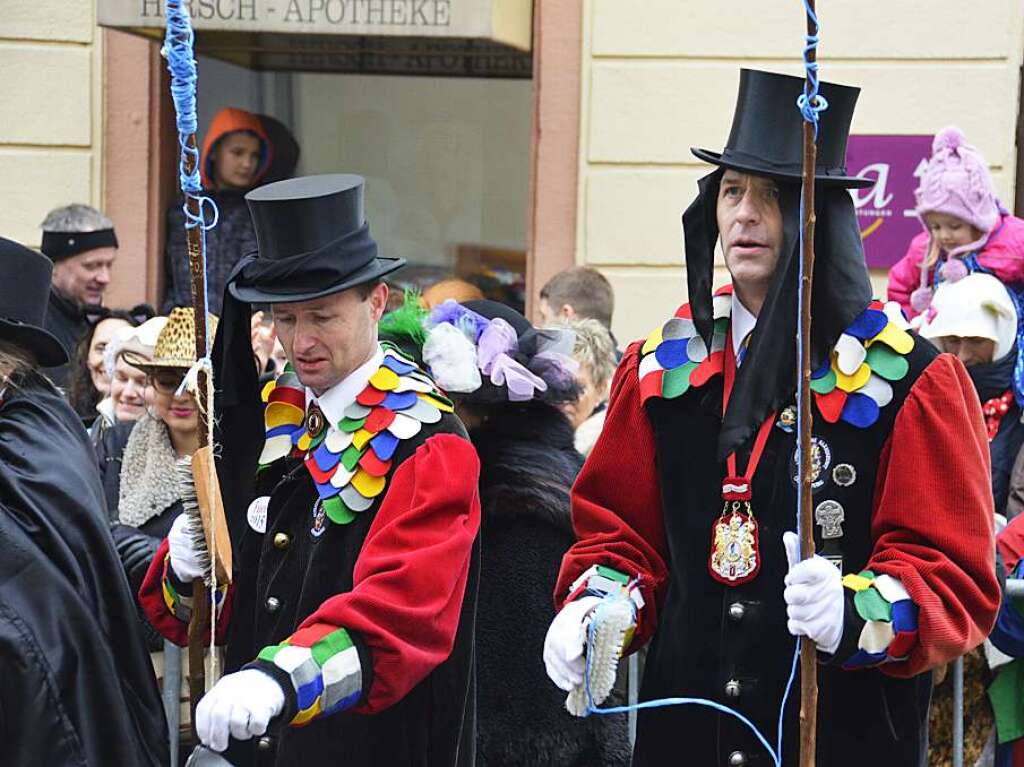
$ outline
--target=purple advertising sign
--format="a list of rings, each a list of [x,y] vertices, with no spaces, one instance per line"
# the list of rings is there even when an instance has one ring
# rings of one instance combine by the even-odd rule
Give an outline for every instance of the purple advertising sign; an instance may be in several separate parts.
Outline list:
[[[915,203],[914,191],[919,184],[919,178],[931,153],[932,135],[852,135],[849,139],[847,151],[847,166],[849,174],[877,180],[873,188],[851,191],[854,200],[868,267],[874,268],[889,268],[904,255],[911,240],[923,230],[914,212]]]

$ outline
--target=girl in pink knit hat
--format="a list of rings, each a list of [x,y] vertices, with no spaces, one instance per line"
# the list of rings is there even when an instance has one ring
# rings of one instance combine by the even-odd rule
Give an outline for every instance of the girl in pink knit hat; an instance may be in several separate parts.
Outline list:
[[[990,273],[1012,288],[1019,290],[1024,287],[1024,221],[1009,214],[997,200],[985,160],[976,148],[966,143],[965,135],[957,127],[947,127],[938,133],[933,141],[932,155],[916,192],[916,212],[926,230],[913,239],[905,256],[889,270],[888,299],[899,302],[909,318],[921,314],[930,306],[934,289],[942,281],[958,281],[968,273],[979,270]]]

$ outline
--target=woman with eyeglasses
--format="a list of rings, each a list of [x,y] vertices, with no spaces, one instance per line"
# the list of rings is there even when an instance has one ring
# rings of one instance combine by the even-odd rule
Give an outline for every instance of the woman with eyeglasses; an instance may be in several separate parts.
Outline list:
[[[153,316],[153,309],[144,303],[129,310],[108,309],[104,307],[93,307],[86,316],[90,328],[72,352],[73,357],[67,388],[68,402],[88,427],[98,420],[113,424],[114,416],[110,395],[111,377],[105,362],[105,351],[117,337],[138,327]]]
[[[200,422],[197,403],[192,394],[180,390],[186,373],[195,362],[195,325],[193,308],[173,309],[157,338],[151,358],[137,351],[126,350],[119,356],[122,361],[145,373],[152,392],[152,406],[135,422],[119,423],[104,434],[97,450],[112,526],[112,533],[133,591],[137,593],[153,554],[183,508],[174,466],[181,457],[192,455],[198,446]],[[156,634],[152,631],[153,646],[159,646]],[[216,320],[213,316],[210,331],[216,330]]]

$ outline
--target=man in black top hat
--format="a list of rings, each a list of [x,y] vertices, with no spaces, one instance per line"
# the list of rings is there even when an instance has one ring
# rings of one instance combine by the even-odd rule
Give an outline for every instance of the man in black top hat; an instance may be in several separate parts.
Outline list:
[[[46,258],[10,240],[0,238],[0,425],[0,664],[4,676],[0,689],[5,764],[166,765],[169,758],[166,723],[149,655],[137,627],[135,602],[110,535],[103,492],[92,447],[78,417],[39,368],[67,362],[65,348],[45,327],[52,266]]]
[[[96,209],[84,204],[71,204],[50,211],[41,225],[42,231],[41,250],[54,264],[46,326],[58,339],[71,356],[89,327],[85,309],[90,306],[100,306],[111,279],[111,270],[117,254],[118,243],[112,222]],[[68,363],[44,370],[58,386],[65,387],[69,374]]]
[[[364,216],[364,181],[356,175],[328,175],[281,181],[248,193],[260,253],[241,260],[230,277],[214,352],[221,459],[218,469],[235,553],[234,587],[220,621],[228,625],[227,674],[198,705],[195,728],[205,745],[227,753],[233,764],[455,765],[473,763],[473,638],[478,560],[478,459],[451,405],[429,377],[395,347],[378,342],[377,327],[389,293],[380,277],[403,266],[403,259],[379,257]],[[189,604],[186,585],[201,572],[183,521],[176,524],[154,561],[142,590],[143,603],[154,624],[170,638],[184,644]],[[261,397],[249,337],[251,303],[269,303],[290,364]]]
[[[925,765],[931,670],[978,645],[991,628],[1000,597],[993,569],[992,502],[987,479],[985,430],[967,373],[957,359],[908,334],[900,310],[873,302],[849,188],[868,183],[845,175],[845,146],[858,89],[821,83],[827,103],[818,140],[816,257],[813,302],[813,500],[817,556],[797,564],[797,488],[795,410],[802,119],[796,105],[803,79],[743,69],[732,131],[724,152],[693,151],[718,168],[699,182],[699,195],[683,216],[690,302],[645,340],[630,346],[615,377],[605,428],[573,491],[573,515],[578,541],[565,557],[555,597],[561,611],[549,630],[544,657],[552,680],[566,691],[579,688],[584,678],[585,623],[603,597],[622,593],[636,605],[630,651],[649,643],[641,700],[686,696],[709,699],[745,715],[773,744],[797,634],[816,644],[820,655],[817,763],[834,767],[870,764]],[[772,759],[741,721],[702,705],[647,709],[639,715],[634,765],[660,765],[679,758],[696,765],[768,765]],[[783,714],[783,765],[796,765],[799,757],[799,680]],[[733,284],[712,294],[715,241],[720,241]]]

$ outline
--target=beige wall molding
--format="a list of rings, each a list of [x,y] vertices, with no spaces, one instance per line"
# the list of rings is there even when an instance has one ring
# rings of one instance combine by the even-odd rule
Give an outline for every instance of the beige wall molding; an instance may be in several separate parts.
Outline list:
[[[537,0],[534,9],[535,28],[533,77],[534,95],[528,231],[527,312],[536,319],[534,310],[537,294],[548,278],[575,263],[579,150],[583,0]]]
[[[176,142],[166,75],[157,42],[113,30],[104,30],[104,100],[103,209],[116,225],[120,244],[118,259],[107,301],[108,305],[124,307],[145,300],[155,305],[162,291],[165,207],[174,197],[174,153]]]

